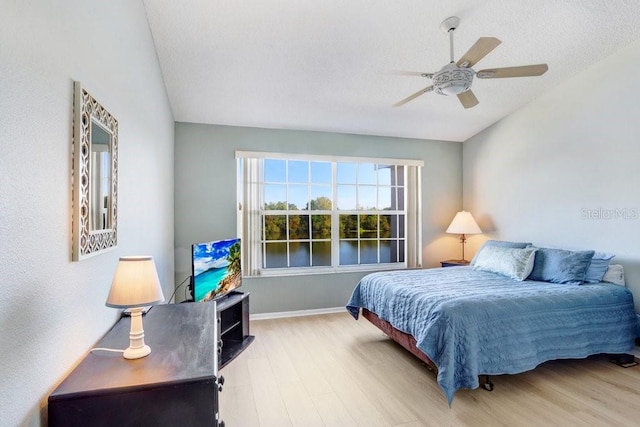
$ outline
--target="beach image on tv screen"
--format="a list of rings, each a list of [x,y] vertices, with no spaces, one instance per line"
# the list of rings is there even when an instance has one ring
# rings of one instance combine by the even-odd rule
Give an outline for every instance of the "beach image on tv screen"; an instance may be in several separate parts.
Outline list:
[[[225,294],[241,285],[240,239],[231,239],[193,245],[194,298],[195,301],[209,301],[221,295]]]

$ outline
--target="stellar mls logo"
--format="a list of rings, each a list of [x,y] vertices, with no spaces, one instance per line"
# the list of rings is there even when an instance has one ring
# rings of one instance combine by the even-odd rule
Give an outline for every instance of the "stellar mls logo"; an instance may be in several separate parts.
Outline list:
[[[597,208],[592,209],[588,208],[581,208],[581,218],[584,220],[616,220],[620,219],[627,220],[636,220],[640,218],[640,212],[638,208],[615,208],[611,209]]]

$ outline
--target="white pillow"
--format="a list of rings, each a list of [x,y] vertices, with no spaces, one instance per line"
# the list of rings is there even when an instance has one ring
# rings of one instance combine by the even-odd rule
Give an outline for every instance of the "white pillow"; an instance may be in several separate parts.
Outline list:
[[[624,270],[622,265],[616,264],[609,265],[609,266],[602,279],[603,282],[607,282],[622,286],[625,286]]]
[[[533,269],[535,257],[536,248],[531,247],[522,249],[494,246],[485,246],[477,255],[475,264],[472,269],[496,273],[506,276],[518,281],[522,281],[527,278]]]

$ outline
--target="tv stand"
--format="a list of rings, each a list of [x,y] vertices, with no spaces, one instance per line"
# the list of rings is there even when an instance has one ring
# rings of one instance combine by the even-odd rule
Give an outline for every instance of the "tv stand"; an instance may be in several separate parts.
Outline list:
[[[220,355],[219,360],[219,369],[221,369],[246,349],[253,341],[256,338],[250,334],[249,321],[249,293],[243,293],[234,291],[221,298],[216,300],[217,306],[217,314],[219,329],[218,333],[219,341],[218,351]]]

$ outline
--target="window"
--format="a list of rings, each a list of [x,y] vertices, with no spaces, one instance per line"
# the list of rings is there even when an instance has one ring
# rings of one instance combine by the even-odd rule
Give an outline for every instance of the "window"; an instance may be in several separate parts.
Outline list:
[[[419,207],[419,167],[421,162],[402,160],[309,156],[238,152],[239,206],[239,223],[245,249],[243,262],[245,273],[250,276],[265,274],[296,274],[304,272],[324,272],[413,266],[419,264]]]

